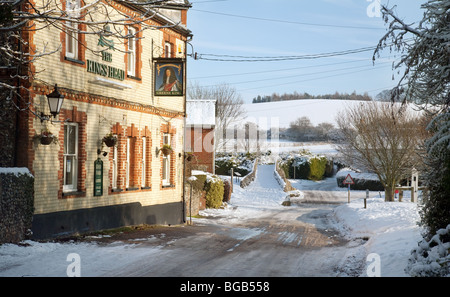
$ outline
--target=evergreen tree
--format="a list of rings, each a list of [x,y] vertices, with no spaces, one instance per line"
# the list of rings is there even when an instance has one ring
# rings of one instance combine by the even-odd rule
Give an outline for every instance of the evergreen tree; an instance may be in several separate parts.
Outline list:
[[[374,55],[374,61],[384,48],[394,49],[402,53],[401,61],[394,65],[395,69],[405,69],[396,88],[392,89],[392,100],[397,101],[404,93],[404,101],[413,101],[423,105],[427,112],[433,114],[433,119],[428,127],[432,136],[427,144],[426,168],[424,178],[424,183],[427,188],[421,213],[422,224],[428,229],[428,237],[432,237],[437,230],[446,228],[450,221],[450,145],[450,74],[450,25],[450,0],[429,0],[421,6],[425,11],[422,19],[416,27],[406,23],[394,13],[394,8],[382,7],[384,19],[389,25],[388,31],[380,41]]]

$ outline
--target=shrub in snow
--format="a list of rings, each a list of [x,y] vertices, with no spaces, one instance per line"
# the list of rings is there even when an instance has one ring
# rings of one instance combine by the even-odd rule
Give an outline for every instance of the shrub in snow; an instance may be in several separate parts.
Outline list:
[[[233,154],[229,153],[217,153],[215,158],[216,174],[221,175],[228,175],[232,167],[234,172],[238,172],[241,176],[245,176],[251,172],[253,168],[253,163],[256,158],[255,154],[247,153],[237,153]]]
[[[332,176],[333,172],[333,162],[325,157],[324,156],[314,155],[308,151],[303,150],[298,153],[283,154],[279,163],[279,168],[284,172],[286,177],[290,178],[301,179],[320,180],[326,177]]]
[[[309,160],[310,168],[309,179],[314,180],[322,180],[325,175],[325,173],[328,161],[325,157],[321,157],[315,156]]]
[[[190,183],[191,184],[193,189],[197,191],[203,191],[205,186],[206,180],[206,174],[197,174],[195,175],[196,179],[195,180],[191,180]]]
[[[209,208],[218,208],[222,205],[224,194],[224,185],[223,180],[216,176],[207,176],[206,185],[205,183],[206,199],[206,207]]]
[[[405,272],[415,277],[450,277],[450,224],[445,229],[441,229],[428,241],[425,239],[418,243],[418,247],[412,250]]]
[[[433,118],[428,128],[430,132],[434,133],[432,137],[426,143],[428,154],[426,158],[427,169],[423,171],[424,186],[428,189],[423,193],[423,206],[420,212],[422,225],[426,227],[430,234],[435,234],[438,229],[445,228],[450,222],[450,130],[450,111]]]

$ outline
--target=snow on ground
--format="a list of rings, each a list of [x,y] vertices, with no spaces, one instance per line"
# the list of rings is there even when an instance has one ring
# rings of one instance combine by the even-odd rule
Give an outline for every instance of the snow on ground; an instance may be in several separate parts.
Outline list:
[[[419,220],[418,207],[417,203],[411,203],[407,198],[402,202],[385,202],[383,198],[369,198],[367,201],[367,209],[363,208],[364,203],[363,199],[354,200],[349,204],[343,204],[335,209],[335,217],[338,223],[337,226],[345,235],[351,238],[368,238],[366,245],[367,254],[375,253],[380,256],[381,264],[381,276],[386,277],[399,277],[408,276],[404,271],[412,250],[422,238],[421,233],[421,228],[416,224]]]

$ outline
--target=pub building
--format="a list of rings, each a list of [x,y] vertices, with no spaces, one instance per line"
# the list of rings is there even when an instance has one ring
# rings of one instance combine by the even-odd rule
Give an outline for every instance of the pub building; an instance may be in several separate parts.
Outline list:
[[[144,21],[156,29],[142,30],[138,22],[123,28],[129,37],[124,40],[117,40],[96,34],[83,34],[64,32],[50,26],[42,30],[30,31],[27,37],[31,48],[48,43],[48,47],[60,48],[60,52],[36,59],[29,68],[35,73],[30,82],[29,100],[35,113],[19,112],[20,148],[17,152],[17,167],[27,167],[34,177],[34,211],[32,229],[34,239],[50,238],[72,234],[139,224],[180,224],[185,222],[184,185],[184,130],[186,111],[186,46],[192,35],[186,24],[187,11],[190,6],[189,2],[178,0],[155,12],[154,16]],[[108,1],[109,5],[114,5],[114,9],[131,16],[141,14],[142,7],[126,1]],[[49,98],[56,98],[59,110],[50,115]],[[85,1],[69,0],[71,6],[82,9]],[[41,136],[50,133],[55,141],[46,144]],[[84,31],[81,22],[78,29]],[[105,31],[112,29],[105,25]]]

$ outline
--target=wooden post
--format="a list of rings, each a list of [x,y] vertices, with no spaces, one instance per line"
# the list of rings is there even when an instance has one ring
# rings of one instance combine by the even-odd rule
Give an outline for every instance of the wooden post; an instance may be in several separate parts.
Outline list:
[[[350,184],[348,184],[348,203],[350,203]]]
[[[231,168],[231,180],[230,178],[231,186],[231,193],[233,193],[233,182],[234,168]]]
[[[367,209],[367,199],[369,199],[369,196],[370,192],[367,188],[366,193],[366,197],[364,199],[364,208]]]

